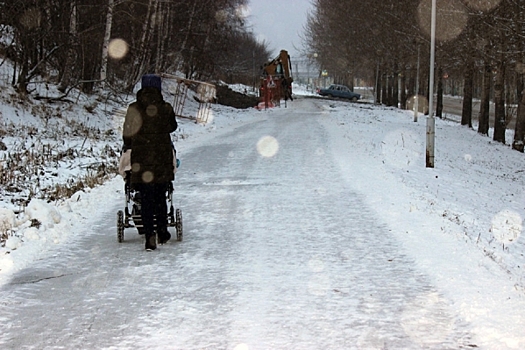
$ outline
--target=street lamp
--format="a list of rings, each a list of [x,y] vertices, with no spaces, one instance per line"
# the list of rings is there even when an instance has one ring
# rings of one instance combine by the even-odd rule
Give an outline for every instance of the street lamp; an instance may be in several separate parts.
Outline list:
[[[426,167],[434,168],[434,160],[435,138],[435,119],[433,113],[433,96],[434,76],[435,54],[436,9],[436,0],[432,0],[431,25],[431,36],[430,59],[430,70],[429,74],[430,78],[429,85],[429,114],[427,120],[426,139],[427,143],[426,148]]]
[[[326,89],[326,83],[328,75],[328,71],[325,69],[323,69],[321,73],[321,75],[323,78],[323,85]]]

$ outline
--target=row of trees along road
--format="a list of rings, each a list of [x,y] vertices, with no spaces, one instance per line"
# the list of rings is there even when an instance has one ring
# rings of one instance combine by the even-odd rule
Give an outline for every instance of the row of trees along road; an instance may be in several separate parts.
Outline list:
[[[313,0],[313,10],[309,13],[304,36],[306,54],[334,76],[337,81],[352,86],[355,78],[363,79],[375,87],[377,102],[406,108],[406,101],[416,95],[428,96],[431,8],[433,0],[367,0],[365,5],[361,0]],[[462,125],[472,126],[473,97],[481,100],[478,133],[489,135],[489,104],[492,99],[496,107],[493,140],[505,143],[505,131],[511,116],[509,106],[517,106],[516,124],[512,148],[524,152],[525,117],[525,0],[437,0],[436,33],[436,64],[435,68],[437,98],[436,116],[441,117],[444,78],[451,86],[461,86],[459,93],[463,95]],[[420,62],[419,91],[415,92],[418,61]]]
[[[104,85],[129,92],[144,73],[161,72],[183,72],[186,78],[201,80],[218,80],[253,83],[254,63],[266,62],[270,56],[265,42],[258,42],[251,31],[246,27],[244,14],[248,0],[10,0],[0,2],[0,54],[14,63],[12,83],[22,95],[26,95],[31,81],[43,77],[54,79],[64,94],[76,86],[90,94],[95,87]]]

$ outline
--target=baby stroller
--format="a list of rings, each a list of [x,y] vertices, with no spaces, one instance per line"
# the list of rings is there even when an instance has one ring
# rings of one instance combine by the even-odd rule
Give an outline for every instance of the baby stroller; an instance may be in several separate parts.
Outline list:
[[[118,242],[121,243],[124,241],[124,232],[125,228],[136,227],[140,235],[144,235],[141,213],[141,197],[140,193],[131,183],[131,170],[127,166],[122,164],[127,162],[130,156],[129,152],[124,152],[121,158],[121,174],[124,178],[125,182],[125,190],[126,204],[124,210],[119,210],[117,214],[117,234]],[[176,241],[182,241],[183,237],[182,214],[181,209],[174,210],[173,201],[173,193],[174,191],[173,182],[170,182],[166,196],[168,210],[166,227],[175,227],[176,231]],[[176,168],[178,168],[180,161],[176,159]],[[157,228],[156,218],[154,218],[154,228]]]

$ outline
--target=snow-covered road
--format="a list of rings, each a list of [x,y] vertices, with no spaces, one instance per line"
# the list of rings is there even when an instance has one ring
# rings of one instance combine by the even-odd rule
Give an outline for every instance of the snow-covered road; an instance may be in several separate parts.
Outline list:
[[[316,107],[319,101],[297,100],[292,107],[261,114],[261,118],[209,138],[182,153],[183,163],[176,182],[175,204],[184,211],[184,242],[171,242],[150,253],[144,251],[142,236],[127,228],[124,244],[116,243],[116,212],[123,207],[122,180],[116,179],[106,185],[99,217],[86,218],[86,228],[64,244],[57,244],[48,257],[21,271],[0,290],[0,324],[9,325],[0,331],[0,347],[4,349],[286,349],[456,349],[473,345],[470,328],[444,294],[405,252],[388,227],[356,192],[334,157],[332,136],[320,121],[323,111]]]

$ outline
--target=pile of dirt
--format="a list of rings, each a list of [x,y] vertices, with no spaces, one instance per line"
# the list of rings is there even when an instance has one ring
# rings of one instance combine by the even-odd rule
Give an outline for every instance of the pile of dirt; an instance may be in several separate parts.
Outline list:
[[[254,107],[258,105],[259,101],[258,97],[248,95],[233,91],[228,86],[220,85],[216,85],[216,91],[217,103],[228,106],[240,109],[244,109]]]

